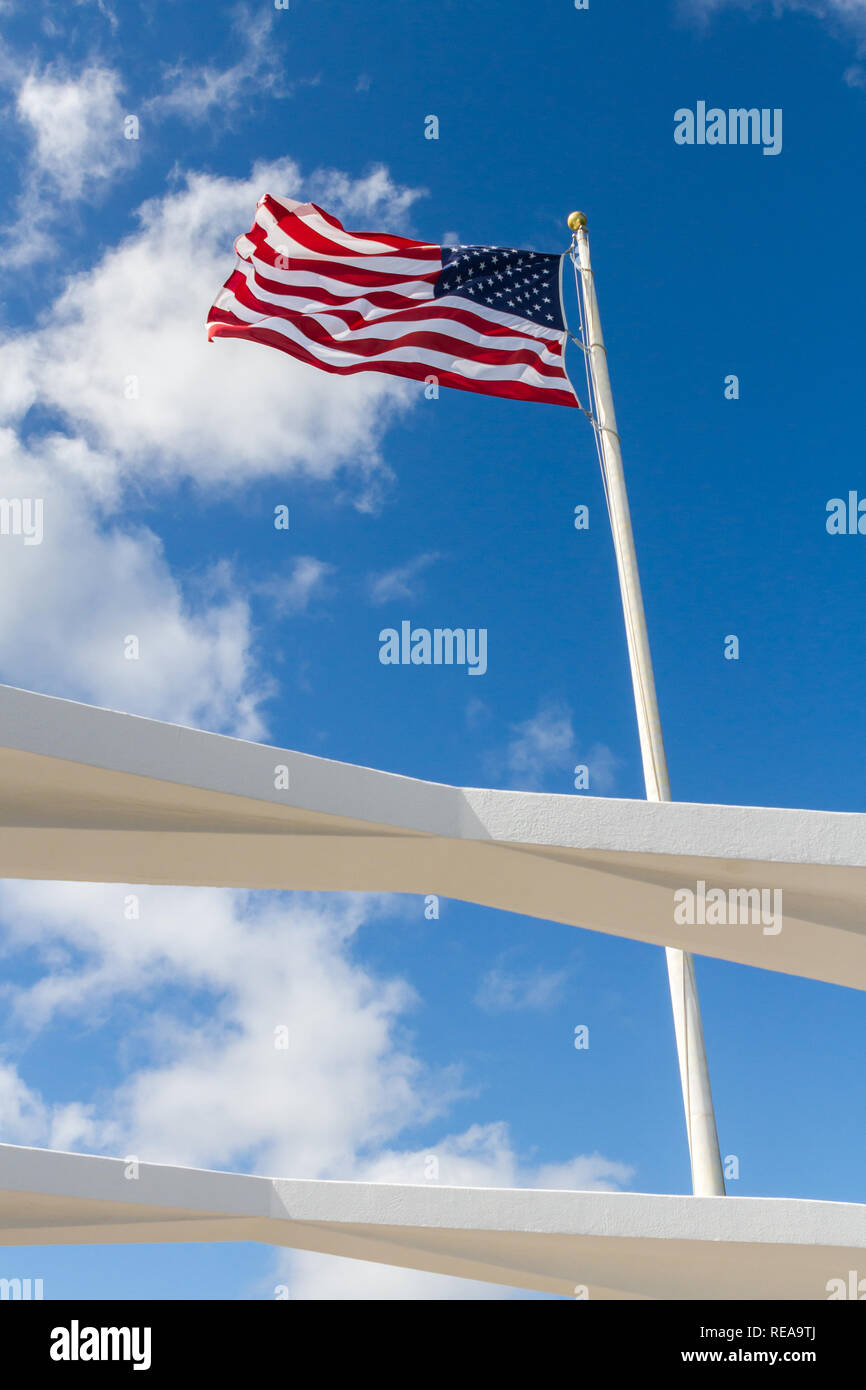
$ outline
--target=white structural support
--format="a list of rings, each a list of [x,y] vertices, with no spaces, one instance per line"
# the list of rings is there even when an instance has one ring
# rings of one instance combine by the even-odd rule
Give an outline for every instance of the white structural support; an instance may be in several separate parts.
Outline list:
[[[429,892],[778,970],[866,989],[866,819],[863,815],[590,798],[470,789],[435,784],[0,686],[0,877],[142,884],[200,884],[249,888]],[[563,1295],[601,1299],[825,1299],[866,1259],[866,1206],[798,1200],[463,1188],[263,1178],[141,1163],[133,1180],[124,1160],[0,1145],[0,1245],[257,1241]],[[712,892],[725,903],[726,920],[707,924]],[[673,903],[685,890],[692,907],[678,924]]]
[[[670,787],[620,445],[584,214],[572,214],[569,223],[576,235],[582,293],[585,346],[591,377],[594,413],[619,578],[647,798],[652,801],[670,802]],[[696,1195],[724,1195],[725,1189],[693,962],[689,954],[668,947],[667,962],[694,1191]]]
[[[786,1199],[682,1197],[622,1193],[466,1188],[448,1186],[276,1179],[146,1163],[139,1163],[134,1180],[125,1160],[0,1145],[0,1246],[120,1244],[253,1241],[574,1297],[596,1299],[826,1299],[832,1289],[848,1289],[849,1271],[863,1268],[866,1257],[866,1206]]]
[[[243,888],[428,893],[850,987],[866,990],[866,814],[689,804],[461,788],[406,777],[0,686],[0,877],[140,884],[206,885]]]

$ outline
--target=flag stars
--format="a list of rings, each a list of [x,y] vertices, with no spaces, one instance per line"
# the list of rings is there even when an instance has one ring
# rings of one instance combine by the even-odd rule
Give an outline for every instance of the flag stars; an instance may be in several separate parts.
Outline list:
[[[519,322],[534,323],[549,331],[549,325],[563,326],[557,311],[558,298],[555,294],[560,270],[560,257],[527,251],[514,251],[503,247],[462,246],[442,247],[442,271],[434,287],[434,297],[447,293],[474,303],[477,310],[490,309],[494,314],[498,311]]]

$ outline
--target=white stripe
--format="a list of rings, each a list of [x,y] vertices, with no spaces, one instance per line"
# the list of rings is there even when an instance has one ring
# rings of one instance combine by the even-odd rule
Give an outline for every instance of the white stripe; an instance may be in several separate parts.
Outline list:
[[[319,287],[339,297],[349,299],[346,308],[359,304],[368,304],[370,316],[394,311],[371,304],[367,298],[368,294],[386,292],[422,302],[427,301],[447,309],[448,304],[467,310],[471,310],[484,318],[535,338],[541,338],[550,343],[558,339],[561,332],[552,321],[549,326],[542,325],[519,314],[509,314],[484,303],[480,295],[478,301],[467,295],[446,295],[436,298],[433,294],[433,286],[430,282],[407,280],[398,284],[380,288],[358,285],[329,277],[304,268],[278,269],[254,256],[250,260],[238,259],[237,266],[250,285],[250,266],[256,271],[254,291],[258,297],[277,304],[282,300],[259,284],[258,276],[294,287],[297,283],[299,274],[303,274],[306,287]]]
[[[336,246],[344,247],[359,256],[372,254],[378,256],[383,253],[389,259],[400,255],[392,245],[364,238],[332,227],[317,213],[305,215],[300,219],[313,230]],[[278,250],[277,241],[297,245],[300,252],[307,256],[317,256],[321,258],[327,254],[320,251],[313,251],[299,243],[295,243],[285,228],[281,228],[278,221],[270,211],[262,205],[257,209],[255,221],[266,233],[268,243]]]
[[[244,322],[272,331],[290,341],[298,343],[320,360],[336,366],[348,365],[365,366],[404,361],[421,364],[480,381],[518,381],[542,389],[568,389],[569,383],[559,363],[557,377],[547,378],[530,366],[521,364],[497,365],[461,358],[432,349],[414,346],[388,349],[371,357],[360,356],[347,352],[335,343],[333,347],[319,344],[307,338],[296,325],[281,319],[263,318],[237,302],[229,292],[225,292],[227,298],[217,305],[228,309]]]
[[[450,297],[430,302],[424,307],[436,307],[436,318],[412,318],[414,305],[410,305],[404,310],[388,310],[370,304],[364,299],[353,300],[340,308],[362,314],[364,325],[350,329],[332,308],[314,299],[306,303],[274,294],[261,287],[250,272],[242,268],[248,286],[255,297],[264,303],[288,307],[298,313],[308,313],[320,321],[332,337],[373,337],[396,338],[412,331],[446,332],[457,339],[503,351],[526,349],[536,352],[540,359],[555,366],[562,358],[557,349],[561,337],[553,330],[546,330],[550,336],[541,340],[538,329],[528,337],[521,332],[527,320],[513,318],[498,311],[460,301],[460,307],[472,310],[486,322],[518,332],[488,337],[452,315],[446,302]],[[385,323],[382,318],[395,313],[403,316]]]
[[[277,256],[283,255],[292,262],[318,262],[325,266],[330,260],[341,267],[398,276],[408,279],[415,277],[436,276],[441,272],[441,262],[437,261],[392,254],[373,257],[369,255],[350,256],[338,255],[329,256],[320,250],[312,250],[282,233],[265,238],[266,243]],[[249,242],[254,254],[259,249]],[[269,265],[262,257],[261,265]]]
[[[407,281],[406,288],[413,290],[412,294],[406,294],[402,285],[389,288],[389,292],[403,297],[411,301],[441,308],[443,313],[448,313],[451,306],[473,312],[479,317],[548,344],[558,341],[561,333],[554,325],[543,326],[520,315],[513,315],[463,296],[449,295],[434,298],[430,285]],[[401,308],[388,310],[371,302],[366,295],[376,292],[367,287],[355,287],[323,276],[304,273],[310,288],[323,288],[347,301],[343,308],[358,307],[366,319],[394,312],[404,312]],[[250,263],[239,259],[237,268],[244,276],[256,297],[271,303],[294,307],[298,303],[296,296],[281,296],[266,289],[250,271]],[[332,307],[311,300],[314,312],[324,312]],[[295,283],[298,275],[285,272],[289,283]],[[273,279],[270,267],[266,267],[266,278]],[[410,301],[406,306],[407,312],[415,305]],[[262,263],[254,262],[253,270]]]
[[[247,266],[252,265],[257,274],[270,281],[295,286],[302,275],[305,285],[318,286],[334,294],[346,297],[365,296],[374,293],[391,293],[419,300],[433,300],[433,286],[431,282],[410,279],[386,286],[359,285],[352,282],[325,275],[313,269],[314,262],[310,262],[310,269],[306,266],[283,269],[272,266],[256,257],[252,262],[239,257],[238,269],[244,270]]]

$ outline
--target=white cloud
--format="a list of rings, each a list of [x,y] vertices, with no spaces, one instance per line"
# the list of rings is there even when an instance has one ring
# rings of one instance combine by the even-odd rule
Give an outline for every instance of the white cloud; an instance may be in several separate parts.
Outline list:
[[[30,1146],[47,1146],[66,1151],[75,1149],[91,1131],[91,1119],[87,1107],[75,1102],[49,1106],[38,1093],[26,1084],[12,1063],[0,1061],[0,1131],[3,1137],[2,1142]]]
[[[0,1126],[3,1136],[3,1142],[26,1145],[43,1141],[46,1131],[46,1107],[40,1097],[26,1085],[12,1064],[0,1062]]]
[[[5,993],[23,1033],[76,1018],[98,1027],[124,998],[134,997],[139,1007],[136,1049],[148,1059],[120,1083],[110,1100],[94,1111],[82,1142],[104,1151],[135,1152],[143,1159],[227,1167],[240,1164],[278,1175],[352,1176],[359,1147],[384,1143],[407,1124],[430,1119],[455,1090],[455,1078],[446,1072],[435,1081],[396,1038],[398,1020],[414,1006],[414,993],[403,980],[376,977],[351,959],[352,938],[376,904],[347,895],[334,901],[194,889],[128,888],[122,886],[35,884],[12,881],[0,888],[0,906],[9,947],[32,950],[49,967],[34,983]],[[206,998],[195,1007],[165,1002],[162,992],[167,987]],[[140,918],[126,921],[123,902],[131,891],[140,899]],[[288,1028],[288,1049],[275,1047],[275,1029]]]
[[[123,133],[124,111],[119,99],[120,79],[115,71],[93,64],[74,77],[55,66],[30,72],[21,83],[16,96],[16,114],[30,134],[32,146],[27,165],[32,179],[31,192],[50,190],[62,199],[71,200],[85,196],[129,162],[135,142],[126,140]]]
[[[230,267],[232,238],[251,221],[257,196],[267,187],[298,189],[300,174],[288,160],[239,181],[198,175],[142,208],[140,230],[104,254],[92,270],[75,275],[35,329],[4,335],[0,354],[0,498],[42,498],[45,534],[41,545],[25,546],[19,536],[0,537],[8,578],[0,597],[0,674],[7,682],[157,717],[258,737],[265,731],[257,710],[271,688],[256,666],[250,609],[227,564],[180,581],[172,573],[160,541],[146,525],[125,520],[126,502],[189,478],[202,487],[241,488],[248,479],[305,472],[368,505],[384,470],[377,443],[391,416],[411,399],[404,383],[385,379],[339,381],[251,344],[207,343],[204,324],[208,306]],[[332,567],[314,557],[302,556],[275,596],[282,614],[299,613],[326,590]],[[381,202],[383,219],[408,196],[379,170],[359,180],[359,201]],[[126,659],[125,637],[138,638],[140,659]]]
[[[571,713],[565,705],[556,701],[547,701],[541,705],[536,715],[527,720],[512,726],[512,737],[508,745],[506,756],[509,773],[526,788],[538,787],[550,772],[559,772],[564,776],[568,775],[570,761],[575,742]]]
[[[367,506],[386,473],[377,448],[390,419],[413,398],[405,383],[385,378],[336,380],[275,352],[235,343],[208,344],[204,326],[208,306],[232,265],[232,239],[252,221],[256,199],[266,187],[299,192],[304,183],[294,163],[285,159],[238,181],[198,174],[142,207],[139,230],[103,255],[91,270],[75,274],[32,331],[7,332],[0,343],[0,498],[42,498],[45,534],[41,545],[25,546],[20,537],[0,537],[7,573],[0,599],[0,676],[7,682],[157,717],[257,737],[265,731],[258,709],[272,688],[256,667],[250,607],[226,564],[180,581],[172,572],[159,539],[146,525],[126,521],[125,505],[187,479],[225,493],[259,477],[307,473]],[[282,614],[300,613],[326,591],[332,567],[314,557],[302,556],[274,596]],[[379,207],[384,224],[414,196],[374,169],[354,189],[357,201]],[[125,637],[139,639],[139,660],[126,659]],[[336,176],[324,172],[309,181],[324,187]],[[344,193],[355,187],[340,175]]]
[[[102,518],[92,492],[104,493],[103,460],[62,437],[48,437],[28,452],[10,430],[0,430],[0,495],[6,499],[31,499],[42,503],[42,543],[29,546],[21,535],[0,535],[4,580],[0,595],[0,676],[5,682],[167,720],[256,737],[265,729],[256,708],[272,688],[255,664],[249,605],[233,585],[229,566],[223,565],[201,577],[197,593],[183,592],[169,565],[160,539],[147,527]]]
[[[437,552],[429,552],[418,556],[402,565],[380,574],[371,576],[368,582],[371,603],[379,605],[398,599],[413,599],[417,594],[417,586],[412,585],[414,580],[441,557]]]
[[[363,219],[366,225],[360,230],[378,230],[400,232],[406,228],[406,220],[414,204],[425,191],[420,188],[401,188],[395,185],[386,167],[380,164],[373,166],[363,178],[357,179],[337,170],[321,170],[316,173],[311,181],[310,197],[333,212],[336,208],[345,220]]]
[[[353,478],[362,502],[384,471],[377,445],[388,423],[417,396],[405,382],[378,374],[336,379],[266,347],[227,340],[208,343],[204,327],[208,308],[233,266],[233,240],[250,226],[258,197],[267,189],[307,196],[318,187],[331,188],[330,206],[339,215],[343,200],[373,204],[387,227],[392,209],[402,207],[416,195],[393,185],[385,171],[377,170],[357,182],[326,172],[305,181],[291,160],[256,167],[248,180],[193,174],[176,190],[142,205],[139,230],[103,255],[93,269],[73,276],[38,328],[0,343],[0,415],[17,422],[29,407],[40,406],[59,414],[67,430],[110,459],[118,477],[144,476],[149,484],[191,477],[204,486],[241,487],[248,479],[302,472],[320,479]]]
[[[165,91],[151,98],[144,108],[158,118],[173,114],[189,121],[209,120],[214,112],[224,117],[250,98],[267,95],[273,99],[289,95],[292,89],[284,77],[284,54],[276,43],[275,24],[280,19],[273,8],[257,12],[246,6],[239,6],[235,13],[230,44],[241,53],[236,62],[224,69],[212,64],[196,65],[180,62],[167,69],[165,76]]]
[[[467,703],[465,714],[466,727],[473,731],[488,723],[491,718],[492,714],[489,704],[478,697],[472,697]]]
[[[36,1092],[8,1060],[0,1068],[0,1131],[12,1141],[137,1156],[141,1159],[253,1170],[275,1175],[423,1184],[432,1177],[441,1185],[616,1188],[630,1182],[631,1169],[593,1154],[542,1167],[520,1161],[505,1123],[476,1125],[420,1150],[397,1147],[405,1128],[434,1122],[462,1092],[459,1073],[449,1067],[433,1072],[415,1056],[405,1026],[417,999],[405,980],[374,973],[355,959],[355,937],[368,920],[390,907],[387,899],[249,894],[219,890],[8,882],[0,883],[0,915],[5,925],[5,955],[27,954],[29,982],[2,987],[18,1047],[34,1049],[50,1029],[87,1026],[104,1052],[121,1017],[118,1064],[135,1055],[137,1065],[111,1090],[52,1105]],[[292,1253],[280,1256],[274,1282],[288,1278],[293,1298],[516,1296],[505,1290],[407,1272],[372,1269],[362,1263]],[[139,917],[129,920],[124,910],[130,891],[140,899]],[[288,1048],[275,1047],[275,1029],[287,1028]]]
[[[135,999],[140,1009],[135,1048],[148,1059],[97,1106],[87,1094],[79,1098],[74,1117],[88,1116],[79,1141],[111,1152],[136,1152],[142,1159],[222,1166],[249,1161],[259,1172],[422,1184],[429,1178],[428,1159],[437,1157],[437,1181],[443,1185],[548,1186],[537,1168],[520,1163],[504,1123],[478,1126],[419,1151],[394,1149],[393,1142],[407,1126],[433,1120],[461,1093],[460,1075],[448,1066],[433,1074],[406,1045],[405,1020],[418,1001],[405,980],[374,975],[353,958],[356,935],[366,923],[389,907],[388,900],[345,894],[336,899],[312,895],[245,894],[228,890],[11,882],[0,883],[0,916],[5,924],[5,954],[27,951],[43,968],[29,984],[3,986],[16,1038],[37,1037],[48,1028],[83,1019],[92,1030],[109,1023],[124,1000]],[[55,1113],[7,1071],[2,1088],[5,1110],[28,1135],[45,1134],[60,1116],[69,1125],[68,1106]],[[570,1160],[568,1185],[620,1184],[629,1178],[628,1168],[596,1158]],[[125,906],[130,892],[139,900],[138,917],[128,920]],[[275,1029],[288,1029],[288,1049],[275,1048]],[[171,984],[174,1004],[163,995]]]
[[[866,0],[681,0],[687,9],[709,13],[725,8],[763,9],[778,16],[786,10],[808,10],[824,16],[834,13],[859,15],[866,13]]]
[[[94,62],[75,75],[61,62],[43,68],[33,67],[21,78],[19,61],[6,49],[0,55],[0,80],[15,89],[15,112],[28,146],[20,192],[14,205],[16,217],[1,233],[4,260],[15,268],[39,261],[46,262],[57,255],[58,231],[68,219],[69,209],[81,200],[98,201],[116,174],[136,164],[139,142],[125,138],[120,76],[113,70]]]
[[[541,1010],[554,1006],[559,1000],[568,977],[567,970],[551,971],[539,966],[530,971],[512,972],[495,967],[485,973],[476,995],[476,1004],[488,1013],[531,1010]]]
[[[329,581],[336,570],[334,566],[313,556],[299,556],[295,560],[289,577],[269,579],[256,585],[256,592],[271,600],[278,615],[296,615],[307,611],[314,599],[321,598],[328,592]]]
[[[777,17],[787,12],[807,12],[837,28],[842,28],[859,36],[866,36],[866,0],[680,0],[681,7],[689,14],[699,18],[707,18],[724,9],[735,8],[752,10],[773,15]]]
[[[563,701],[549,699],[541,702],[535,716],[512,726],[512,736],[507,746],[502,763],[511,785],[526,790],[539,790],[549,781],[555,782],[555,790],[569,790],[573,784],[573,769],[580,761],[589,768],[590,786],[586,789],[593,794],[608,794],[613,787],[619,759],[604,744],[594,744],[585,755],[579,753],[570,709]],[[490,760],[491,768],[497,768],[497,760],[494,755]]]
[[[99,12],[108,22],[113,33],[117,30],[119,23],[117,16],[106,0],[75,0],[76,7],[80,7],[88,5],[95,5]]]
[[[609,795],[615,787],[617,771],[621,765],[621,760],[607,745],[596,743],[591,746],[583,759],[589,771],[590,783],[588,792],[598,795]]]

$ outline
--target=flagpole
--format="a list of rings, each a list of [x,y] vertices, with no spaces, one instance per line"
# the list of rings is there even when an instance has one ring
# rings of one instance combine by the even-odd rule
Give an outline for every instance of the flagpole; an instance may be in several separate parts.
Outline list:
[[[670,787],[620,446],[591,262],[585,214],[572,212],[567,221],[577,245],[583,306],[584,341],[595,406],[594,425],[599,443],[619,579],[634,694],[647,800],[671,801]],[[725,1196],[725,1189],[692,954],[666,947],[666,955],[690,1156],[693,1194],[701,1196]]]

